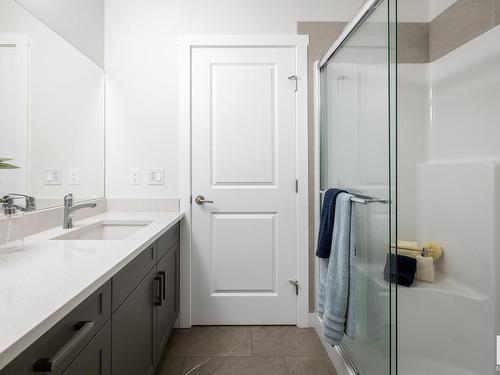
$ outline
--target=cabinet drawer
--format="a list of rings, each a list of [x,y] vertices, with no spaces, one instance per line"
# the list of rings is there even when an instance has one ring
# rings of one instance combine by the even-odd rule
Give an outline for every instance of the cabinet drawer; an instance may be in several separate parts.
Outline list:
[[[140,283],[148,273],[156,264],[156,244],[152,244],[134,259],[112,278],[112,311],[115,312],[118,308]]]
[[[178,222],[175,226],[170,229],[158,239],[157,259],[160,260],[169,250],[179,239],[179,225]]]
[[[109,319],[111,314],[111,284],[107,282],[73,310],[1,371],[1,375],[47,374],[60,374],[77,356]]]
[[[83,350],[78,356],[63,373],[63,375],[111,375],[111,323],[109,320],[101,330]]]

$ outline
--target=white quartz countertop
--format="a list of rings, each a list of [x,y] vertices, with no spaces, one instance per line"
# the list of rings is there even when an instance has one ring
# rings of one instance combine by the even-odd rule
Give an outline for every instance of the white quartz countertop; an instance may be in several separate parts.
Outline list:
[[[60,228],[51,229],[25,238],[25,247],[21,252],[0,252],[0,370],[6,365],[126,265],[142,251],[183,218],[184,214],[175,212],[108,212],[76,222],[73,229],[67,230]],[[92,240],[50,240],[60,235],[100,221],[125,220],[151,221],[151,223],[123,240],[96,241]]]

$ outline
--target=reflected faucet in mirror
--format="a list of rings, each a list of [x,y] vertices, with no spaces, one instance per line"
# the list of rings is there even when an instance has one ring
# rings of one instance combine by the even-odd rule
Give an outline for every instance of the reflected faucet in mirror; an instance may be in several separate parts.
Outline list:
[[[95,208],[97,203],[88,203],[76,205],[73,204],[73,194],[69,193],[64,198],[64,210],[63,229],[68,229],[73,228],[73,213],[77,210],[85,208]]]
[[[15,215],[18,211],[27,212],[34,211],[36,208],[36,201],[34,197],[28,195],[20,194],[10,193],[2,197],[0,201],[1,202],[4,215],[8,216],[11,215]],[[24,199],[24,205],[22,206],[16,204],[15,202],[20,199]]]

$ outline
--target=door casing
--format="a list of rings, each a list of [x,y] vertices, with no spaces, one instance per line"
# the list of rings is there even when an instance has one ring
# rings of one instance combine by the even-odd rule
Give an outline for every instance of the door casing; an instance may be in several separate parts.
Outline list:
[[[191,173],[192,169],[191,158],[191,57],[193,48],[218,47],[222,46],[231,47],[245,46],[262,47],[294,47],[296,51],[297,80],[296,111],[296,174],[298,182],[297,203],[297,275],[300,285],[299,293],[297,301],[297,327],[309,327],[309,280],[308,239],[309,234],[308,215],[308,115],[307,102],[308,98],[307,71],[307,49],[310,39],[305,35],[294,35],[252,36],[242,35],[240,36],[182,36],[178,38],[179,89],[180,123],[179,136],[179,188],[180,208],[185,214],[185,218],[181,227],[180,238],[181,242],[180,261],[181,276],[180,281],[180,316],[178,326],[182,328],[190,328],[193,322],[192,315],[193,304],[192,281],[192,250],[191,241],[192,237],[191,216]]]

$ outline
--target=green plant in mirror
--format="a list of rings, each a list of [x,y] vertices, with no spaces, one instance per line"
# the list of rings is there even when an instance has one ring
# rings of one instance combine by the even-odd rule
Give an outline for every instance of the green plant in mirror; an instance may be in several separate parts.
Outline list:
[[[0,169],[18,169],[19,167],[9,163],[6,163],[6,161],[9,161],[14,159],[6,158],[0,158]]]

